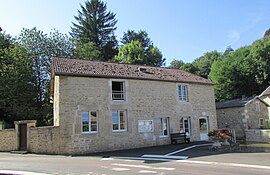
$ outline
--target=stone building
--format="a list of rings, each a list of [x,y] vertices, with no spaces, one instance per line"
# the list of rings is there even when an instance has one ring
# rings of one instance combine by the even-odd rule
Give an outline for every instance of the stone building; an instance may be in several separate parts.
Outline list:
[[[226,128],[235,129],[237,139],[245,140],[246,138],[246,133],[247,129],[262,129],[267,127],[268,126],[269,116],[269,104],[259,96],[254,96],[256,97],[245,97],[216,103],[216,110],[217,114],[218,128]]]
[[[211,81],[180,70],[155,67],[122,64],[61,58],[53,58],[53,72],[52,76],[54,111],[54,126],[60,126],[62,134],[68,137],[66,152],[81,153],[140,147],[166,144],[170,143],[169,133],[186,132],[189,134],[192,141],[207,140],[207,136],[208,130],[217,127],[213,85]]]
[[[36,153],[71,154],[82,154],[103,151],[170,144],[170,133],[186,132],[189,136],[191,141],[208,140],[207,132],[211,129],[216,129],[217,125],[214,92],[213,89],[213,83],[206,79],[181,70],[155,67],[122,64],[74,59],[60,58],[54,58],[52,64],[51,95],[54,111],[54,127],[38,128],[32,127],[27,129],[27,150]],[[5,135],[0,132],[0,137]],[[18,148],[18,144],[12,146]],[[20,137],[17,133],[16,137]]]

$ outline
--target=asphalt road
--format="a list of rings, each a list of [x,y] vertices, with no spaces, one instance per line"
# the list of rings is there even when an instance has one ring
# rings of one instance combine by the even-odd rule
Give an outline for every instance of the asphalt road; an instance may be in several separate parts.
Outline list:
[[[44,155],[27,154],[25,155],[5,153],[0,153],[0,175],[2,170],[12,170],[53,174],[57,175],[60,174],[67,174],[71,175],[75,174],[86,175],[110,175],[133,174],[155,174],[164,175],[177,174],[200,175],[230,175],[234,174],[255,175],[259,174],[264,175],[270,174],[270,153],[259,153],[231,154],[223,154],[208,156],[198,157],[185,160],[168,162],[144,160],[132,160],[132,158],[125,159],[113,158],[104,158],[96,156],[82,156],[74,157],[66,156]]]

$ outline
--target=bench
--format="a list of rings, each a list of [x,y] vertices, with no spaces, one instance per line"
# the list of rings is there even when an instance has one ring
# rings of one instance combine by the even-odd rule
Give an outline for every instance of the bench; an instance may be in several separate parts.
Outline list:
[[[190,143],[190,138],[187,137],[186,133],[171,133],[170,136],[171,140],[171,144],[177,144],[179,140],[185,141],[183,142],[185,143]]]

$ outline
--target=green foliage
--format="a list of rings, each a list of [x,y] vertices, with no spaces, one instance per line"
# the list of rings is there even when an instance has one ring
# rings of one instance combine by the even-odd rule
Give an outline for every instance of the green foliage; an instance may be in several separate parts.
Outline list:
[[[270,36],[270,28],[267,30],[266,31],[264,35],[264,37]]]
[[[179,68],[185,64],[182,60],[177,60],[173,59],[175,60],[171,61],[170,65],[168,67],[170,68],[181,69]]]
[[[166,59],[161,57],[163,57],[163,56],[161,52],[158,48],[151,45],[145,52],[145,56],[144,63],[146,65],[158,67],[163,66]]]
[[[141,44],[140,42],[136,41],[131,41],[131,42],[124,45],[123,47],[119,48],[119,52],[117,56],[113,59],[114,62],[130,64],[143,64],[144,60],[144,49]]]
[[[253,56],[254,45],[251,46],[247,46],[240,48],[226,56],[222,59],[215,62],[212,66],[210,74],[210,78],[215,84],[215,94],[217,100],[225,100],[229,99],[238,98],[243,95],[250,96],[261,93],[263,88],[264,90],[269,84],[262,88],[262,82],[258,81],[260,78],[265,79],[258,74],[258,59]]]
[[[69,57],[73,56],[74,48],[72,41],[67,36],[60,33],[56,30],[52,31],[50,35],[46,34],[39,30],[35,28],[31,29],[23,29],[18,39],[18,41],[20,44],[26,51],[28,55],[28,59],[31,64],[31,72],[34,79],[30,82],[35,86],[31,89],[34,94],[33,96],[35,99],[35,107],[37,108],[37,112],[30,117],[37,119],[39,125],[46,125],[51,124],[47,121],[51,121],[52,115],[52,106],[49,102],[49,85],[51,69],[51,56],[60,57]]]
[[[197,70],[195,74],[196,74],[202,77],[207,78],[208,78],[209,72],[210,74],[211,67],[214,61],[215,61],[221,58],[222,56],[222,54],[216,51],[211,51],[213,52],[208,52],[206,53],[202,56],[197,59],[192,63],[194,67],[196,67]]]
[[[151,40],[148,36],[148,33],[145,31],[141,30],[137,32],[136,32],[133,30],[127,30],[129,31],[125,32],[121,41],[122,44],[124,45],[128,43],[131,43],[133,41],[137,41],[141,43],[142,45],[142,47],[147,48],[152,45],[153,45],[152,41]]]
[[[74,16],[78,24],[72,22],[73,26],[71,29],[71,34],[75,40],[81,43],[89,43],[93,42],[99,49],[102,55],[101,59],[106,61],[113,58],[117,53],[117,43],[116,39],[114,35],[114,31],[116,30],[116,26],[117,21],[115,17],[115,14],[111,12],[107,12],[107,8],[106,4],[100,0],[92,0],[90,1],[86,1],[84,5],[85,6],[81,5],[81,10],[82,11],[78,10],[78,16]]]
[[[148,36],[148,34],[144,31],[139,31],[138,33],[132,30],[128,30],[126,34],[125,32],[124,35],[122,39],[122,43],[124,44],[119,50],[118,55],[112,60],[115,62],[130,64],[135,64],[153,66],[160,66],[164,65],[165,59],[166,58],[163,58],[162,54],[158,48],[153,45],[151,40]]]
[[[75,51],[75,57],[78,58],[92,60],[99,60],[100,56],[101,58],[101,53],[98,48],[93,42],[88,42],[90,43],[77,43],[77,45]]]
[[[1,44],[0,53],[0,58],[1,62],[0,67],[0,120],[3,120],[11,124],[15,120],[30,119],[36,111],[35,104],[35,95],[33,90],[35,86],[31,83],[33,79],[31,68],[31,63],[28,59],[29,56],[24,48],[17,43],[8,35],[0,33],[0,46]]]
[[[198,72],[198,68],[193,65],[195,64],[191,63],[187,63],[183,64],[180,68],[182,70],[195,74]]]

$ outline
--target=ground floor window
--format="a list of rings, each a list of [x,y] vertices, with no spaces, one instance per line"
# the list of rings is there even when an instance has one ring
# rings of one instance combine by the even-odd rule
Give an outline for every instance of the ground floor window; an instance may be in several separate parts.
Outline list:
[[[190,117],[182,117],[180,120],[180,133],[182,133],[191,134],[190,119]]]
[[[81,116],[82,126],[82,133],[97,133],[98,125],[97,113],[96,111],[92,111],[90,112],[82,112]]]
[[[126,112],[124,110],[120,110],[118,111],[112,111],[112,129],[113,127],[112,131],[127,131],[127,127]]]
[[[168,136],[169,134],[169,117],[165,118],[161,118],[162,133],[163,136]]]
[[[259,120],[259,124],[260,128],[264,128],[265,124],[265,119],[264,118],[260,118]]]

